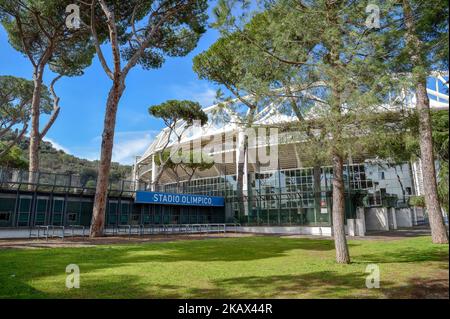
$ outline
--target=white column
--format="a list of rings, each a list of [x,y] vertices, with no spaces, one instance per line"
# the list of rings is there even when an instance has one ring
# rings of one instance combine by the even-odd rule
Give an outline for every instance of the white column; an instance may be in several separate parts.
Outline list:
[[[396,211],[395,207],[392,207],[391,209],[391,213],[393,228],[394,230],[397,229],[397,222],[396,215]]]
[[[134,190],[137,191],[139,187],[139,168],[138,159],[141,157],[137,156],[136,155],[135,160],[133,167],[133,174]]]
[[[388,231],[390,227],[389,226],[389,212],[387,207],[378,207],[380,208],[375,208],[375,212],[381,228],[381,230],[385,230]]]
[[[423,195],[423,185],[422,168],[422,164],[420,159],[418,159],[418,160],[412,163],[412,167],[413,181],[415,189],[416,195],[418,196]]]
[[[244,152],[245,132],[245,131],[241,129],[238,134],[236,152],[236,178],[238,179],[239,162],[240,163],[244,163],[242,180],[243,186],[243,196],[246,197],[248,196],[248,152],[246,153]],[[244,203],[244,214],[248,216],[248,203]]]
[[[412,215],[412,222],[413,226],[414,226],[418,225],[417,212],[416,207],[412,207],[414,208],[410,208]]]
[[[356,226],[355,219],[347,219],[347,227],[348,235],[353,237],[356,236]]]
[[[155,190],[155,186],[154,181],[156,180],[157,172],[157,167],[155,161],[154,155],[152,155],[152,163],[151,180],[151,190],[153,191]]]
[[[11,181],[14,182],[19,182],[19,171],[18,169],[14,169],[12,175]]]
[[[365,236],[366,229],[365,220],[365,211],[364,207],[358,207],[357,210],[356,228],[356,232],[357,236]]]
[[[384,226],[387,231],[390,229],[389,220],[389,212],[387,207],[383,207],[382,210],[383,217],[385,221],[385,222]]]

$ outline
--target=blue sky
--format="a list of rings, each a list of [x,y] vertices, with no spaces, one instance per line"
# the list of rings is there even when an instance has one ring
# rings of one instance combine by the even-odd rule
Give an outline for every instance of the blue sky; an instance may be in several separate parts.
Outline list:
[[[217,30],[209,29],[199,41],[197,48],[186,57],[178,58],[168,58],[162,68],[155,70],[144,70],[138,65],[131,71],[126,80],[126,90],[121,100],[117,117],[115,144],[113,152],[113,160],[125,164],[130,164],[134,162],[134,156],[142,154],[153,138],[163,126],[162,122],[150,117],[147,110],[150,105],[159,103],[169,99],[188,99],[197,101],[205,107],[210,105],[214,100],[216,87],[206,81],[201,81],[192,70],[192,57],[205,50],[219,38]],[[96,56],[91,66],[86,69],[83,76],[68,78],[63,78],[56,84],[55,89],[60,98],[61,111],[57,120],[47,135],[46,140],[52,142],[54,146],[76,156],[92,160],[99,158],[99,153],[106,99],[111,83],[110,79],[105,74]],[[28,79],[32,79],[32,67],[28,60],[9,45],[6,32],[0,25],[0,74],[19,76]],[[51,72],[47,70],[43,80],[48,85],[54,76]],[[102,49],[106,56],[110,56],[108,45]],[[40,122],[45,123],[46,118],[42,117]]]

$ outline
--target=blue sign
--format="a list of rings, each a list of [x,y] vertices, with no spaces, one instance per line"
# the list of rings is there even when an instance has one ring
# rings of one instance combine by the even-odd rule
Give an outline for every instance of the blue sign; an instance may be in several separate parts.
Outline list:
[[[224,206],[224,198],[215,196],[196,195],[186,194],[164,193],[159,192],[137,191],[136,194],[135,203],[161,204],[174,205],[199,206]]]

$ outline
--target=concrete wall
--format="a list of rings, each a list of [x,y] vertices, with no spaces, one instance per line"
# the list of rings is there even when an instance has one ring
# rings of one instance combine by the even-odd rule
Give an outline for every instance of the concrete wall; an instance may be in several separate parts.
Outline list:
[[[396,210],[397,219],[397,223],[398,227],[413,227],[414,223],[414,216],[413,209],[411,208],[401,208]]]
[[[415,225],[423,224],[426,222],[425,219],[425,209],[423,208],[418,207],[414,207],[413,209],[412,207],[414,219]]]
[[[293,234],[308,235],[331,236],[331,227],[329,226],[321,227],[323,226],[242,226],[237,228],[237,232],[261,233],[266,234]]]
[[[376,208],[364,208],[365,225],[367,230],[394,230],[400,228],[407,228],[412,227],[423,221],[423,210],[416,208],[414,211],[414,208],[391,208],[380,207]]]
[[[365,225],[367,230],[389,230],[389,221],[387,208],[383,207],[374,207],[376,208],[371,208],[365,209],[365,213],[364,215],[365,221]]]
[[[392,207],[391,208],[387,208],[388,211],[389,227],[390,230],[394,230],[398,228],[397,223],[397,219],[396,208]]]

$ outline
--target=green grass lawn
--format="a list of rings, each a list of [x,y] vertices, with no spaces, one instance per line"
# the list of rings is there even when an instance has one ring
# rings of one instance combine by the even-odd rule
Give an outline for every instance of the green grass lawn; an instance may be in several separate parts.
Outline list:
[[[72,248],[16,249],[0,249],[0,298],[306,298],[376,298],[448,297],[449,254],[447,245],[433,245],[429,236],[385,241],[353,240],[349,241],[352,265],[339,265],[334,262],[333,242],[329,240],[290,238],[286,237],[242,237],[201,240],[188,240],[122,245],[101,245],[93,247]],[[65,268],[70,263],[78,264],[81,271],[80,289],[66,289],[65,284],[66,277]],[[381,275],[380,289],[367,289],[365,285],[366,266],[373,263],[379,264]]]

